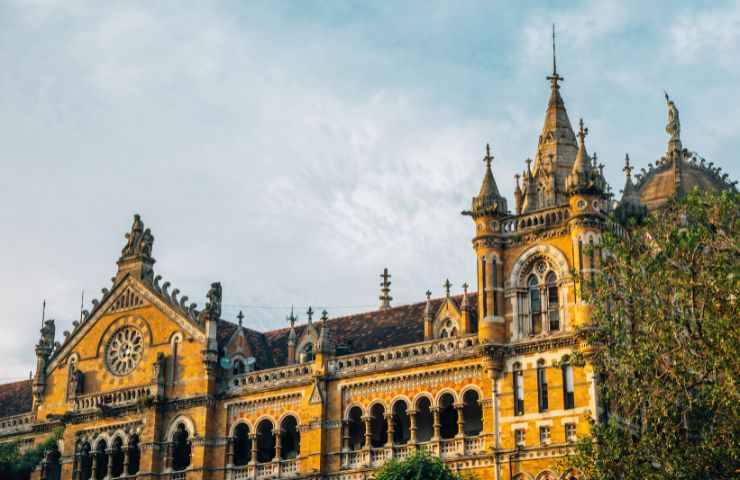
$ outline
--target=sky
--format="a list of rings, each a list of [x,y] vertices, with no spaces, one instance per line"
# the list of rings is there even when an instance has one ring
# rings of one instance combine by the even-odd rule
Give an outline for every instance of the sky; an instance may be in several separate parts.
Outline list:
[[[440,296],[446,277],[460,294],[462,282],[474,283],[473,223],[461,214],[481,185],[485,144],[491,142],[497,183],[512,205],[513,176],[534,153],[549,93],[546,77],[551,70],[551,24],[557,24],[558,71],[565,77],[561,90],[573,125],[582,117],[589,128],[588,149],[597,152],[615,192],[623,186],[622,165],[626,152],[639,169],[659,158],[666,149],[664,88],[680,108],[683,145],[722,167],[734,179],[739,179],[740,106],[740,6],[737,2],[665,1],[531,2],[461,1],[233,1],[81,2],[74,0],[0,0],[0,273],[1,383],[29,377],[44,299],[47,317],[56,319],[58,337],[78,318],[83,290],[87,307],[109,284],[135,212],[154,233],[155,271],[201,306],[211,281],[223,283],[223,318],[231,320],[243,309],[247,326],[259,330],[282,327],[292,304],[303,323],[308,304],[333,316],[377,308],[381,271],[390,268],[394,305],[423,301],[427,289]]]

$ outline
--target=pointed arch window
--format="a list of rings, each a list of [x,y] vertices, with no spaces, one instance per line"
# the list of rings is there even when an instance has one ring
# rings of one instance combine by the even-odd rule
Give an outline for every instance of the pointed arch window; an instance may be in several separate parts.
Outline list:
[[[530,320],[530,335],[536,335],[542,333],[542,298],[538,278],[534,274],[529,277],[527,282],[529,302]]]
[[[554,272],[548,272],[546,279],[547,303],[547,311],[549,324],[547,329],[550,331],[556,331],[560,330],[560,316],[559,293],[557,282],[557,278]]]

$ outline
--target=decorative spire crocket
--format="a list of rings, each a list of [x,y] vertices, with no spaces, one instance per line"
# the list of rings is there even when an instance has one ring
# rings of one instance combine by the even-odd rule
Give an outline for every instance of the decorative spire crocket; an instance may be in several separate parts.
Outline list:
[[[390,303],[393,298],[390,294],[390,290],[391,282],[390,280],[391,276],[388,271],[388,268],[384,268],[383,272],[380,276],[382,280],[380,284],[381,288],[381,294],[379,298],[380,302],[380,309],[383,310],[391,308],[391,304]]]

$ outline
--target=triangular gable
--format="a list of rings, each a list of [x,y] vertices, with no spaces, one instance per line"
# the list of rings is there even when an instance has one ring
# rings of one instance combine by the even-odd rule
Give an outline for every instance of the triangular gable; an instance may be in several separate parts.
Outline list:
[[[318,379],[315,379],[311,395],[310,394],[309,403],[312,404],[319,404],[323,402],[324,395],[321,388],[321,384],[319,383]]]
[[[205,340],[205,334],[201,328],[193,322],[181,305],[166,297],[164,293],[157,293],[151,285],[127,275],[109,291],[103,289],[103,297],[101,301],[93,301],[94,308],[86,318],[67,336],[59,349],[55,352],[47,367],[49,372],[57,367],[58,362],[69,354],[100,318],[110,313],[151,305],[158,309],[169,319],[176,323],[181,329],[192,337],[198,339]],[[138,303],[138,306],[131,306]]]
[[[451,297],[447,297],[440,305],[436,313],[435,317],[435,321],[437,321],[446,318],[459,319],[462,317],[462,313],[459,307],[456,303]]]

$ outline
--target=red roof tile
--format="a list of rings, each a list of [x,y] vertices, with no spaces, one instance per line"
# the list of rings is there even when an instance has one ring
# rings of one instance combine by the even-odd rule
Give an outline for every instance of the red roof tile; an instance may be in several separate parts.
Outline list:
[[[31,380],[25,380],[16,382],[4,384],[0,384],[0,417],[10,416],[30,412],[32,409],[32,399]]]

